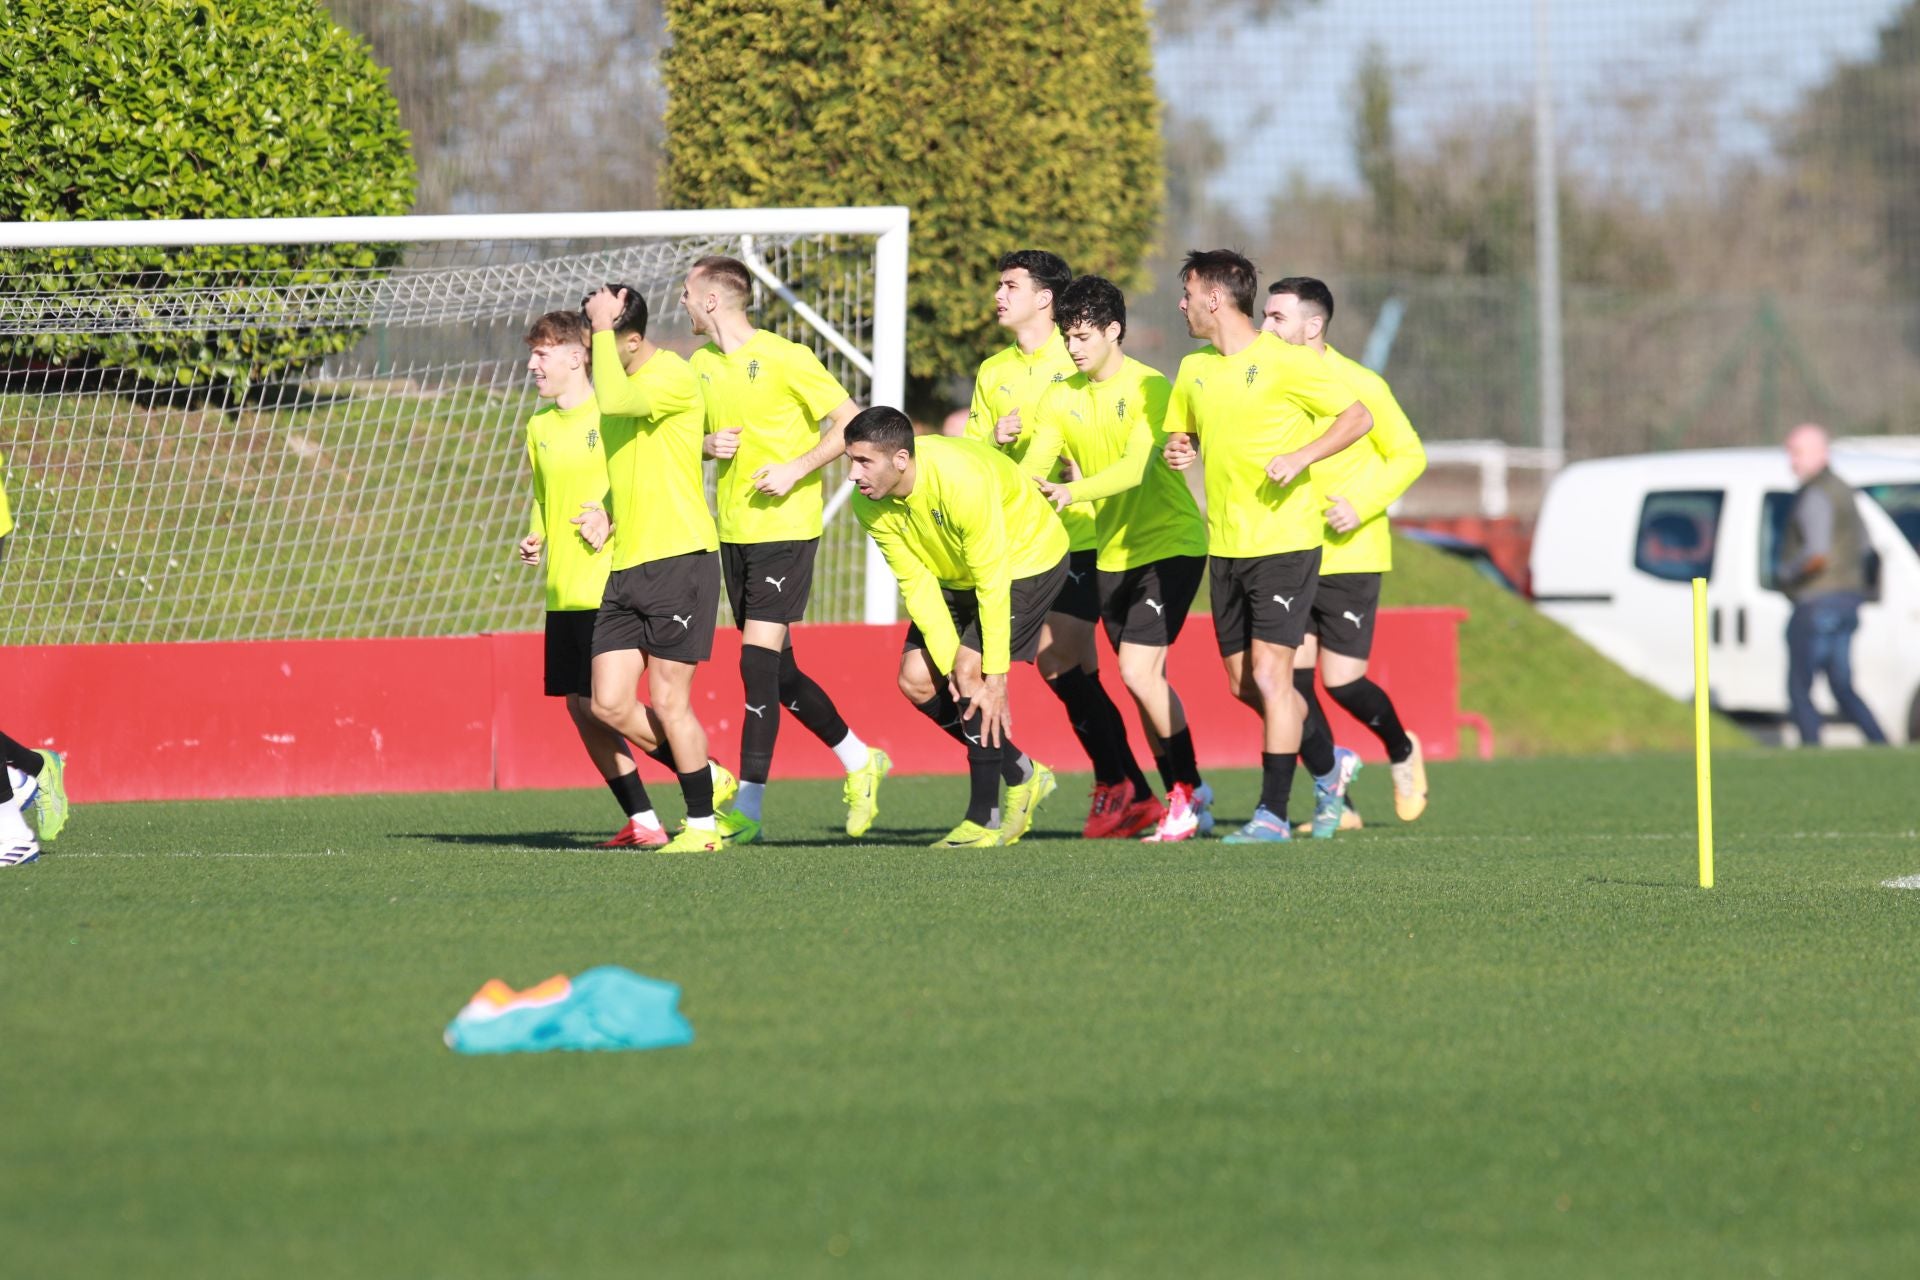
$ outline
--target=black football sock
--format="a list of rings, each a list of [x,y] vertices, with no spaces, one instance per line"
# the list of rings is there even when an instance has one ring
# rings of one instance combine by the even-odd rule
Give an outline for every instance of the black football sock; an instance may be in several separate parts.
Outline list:
[[[780,700],[813,735],[831,749],[846,739],[850,730],[830,698],[817,682],[798,668],[793,649],[789,646],[780,656],[778,691]]]
[[[1000,746],[985,746],[982,742],[982,715],[977,712],[965,719],[962,727],[967,743],[970,789],[966,819],[988,827],[998,826],[1000,819],[998,807],[1000,773],[1004,749]]]
[[[1411,757],[1413,748],[1390,699],[1383,689],[1363,675],[1353,682],[1328,689],[1329,696],[1358,721],[1375,733],[1385,747],[1390,763],[1400,763]]]
[[[1184,728],[1164,739],[1166,750],[1165,767],[1172,779],[1169,788],[1174,783],[1183,783],[1194,789],[1201,785],[1201,776],[1198,770],[1195,749],[1190,728]]]
[[[643,783],[636,773],[615,776],[606,780],[607,786],[621,808],[623,814],[632,817],[652,810],[653,806]]]
[[[1151,800],[1155,793],[1138,763],[1129,740],[1126,722],[1120,709],[1094,675],[1087,678],[1103,704],[1103,715],[1106,722],[1106,739],[1126,781],[1130,783],[1135,801]]]
[[[1034,771],[1032,760],[1009,740],[1003,740],[1001,763],[1001,777],[1010,786],[1022,785],[1031,779]]]
[[[39,752],[17,741],[4,733],[0,733],[0,758],[4,763],[30,776],[38,777],[44,765],[44,759]]]
[[[1285,822],[1295,766],[1295,755],[1288,753],[1272,753],[1262,752],[1262,783],[1259,805]]]
[[[928,701],[914,704],[917,710],[964,747],[969,745],[964,733],[959,710],[944,679],[936,675],[936,694]]]
[[[654,747],[643,752],[647,757],[663,765],[671,772],[678,773],[678,767],[670,746],[664,738]]]
[[[1317,777],[1330,773],[1334,767],[1334,745],[1329,724],[1316,695],[1313,670],[1309,668],[1296,668],[1293,674],[1294,687],[1299,691],[1306,704],[1299,755],[1311,774]]]
[[[713,792],[713,778],[711,769],[705,765],[693,771],[677,774],[685,804],[687,819],[711,819],[714,815]]]
[[[1163,749],[1161,753],[1154,756],[1154,763],[1161,780],[1163,791],[1171,791],[1177,780],[1169,764],[1169,760],[1163,744]]]
[[[1110,727],[1101,703],[1110,703],[1095,681],[1079,668],[1075,667],[1045,681],[1066,710],[1073,731],[1092,765],[1097,784],[1109,786],[1125,780],[1126,774],[1110,739]]]
[[[780,676],[781,658],[779,652],[756,645],[743,644],[740,653],[740,671],[744,690],[745,713],[742,720],[740,781],[765,784],[770,774],[781,710],[780,695]]]

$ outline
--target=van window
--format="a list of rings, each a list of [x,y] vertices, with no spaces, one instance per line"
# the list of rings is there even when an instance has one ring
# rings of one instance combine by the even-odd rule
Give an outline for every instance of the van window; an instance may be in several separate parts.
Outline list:
[[[1665,580],[1685,582],[1695,577],[1710,577],[1724,495],[1720,490],[1651,491],[1644,500],[1636,537],[1634,563],[1640,571]]]
[[[1760,534],[1758,573],[1762,587],[1771,590],[1779,590],[1778,569],[1778,555],[1796,494],[1792,492],[1771,491],[1764,495]]]
[[[1920,483],[1889,483],[1864,486],[1863,491],[1882,508],[1916,551],[1920,551]]]

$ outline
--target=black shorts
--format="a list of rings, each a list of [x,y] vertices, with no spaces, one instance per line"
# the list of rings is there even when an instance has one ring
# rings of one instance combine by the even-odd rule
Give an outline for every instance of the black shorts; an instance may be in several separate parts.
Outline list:
[[[1065,584],[1051,606],[1051,611],[1090,622],[1097,621],[1101,615],[1098,575],[1096,567],[1097,551],[1092,549],[1070,551],[1066,564]]]
[[[1098,573],[1101,616],[1109,641],[1117,649],[1122,642],[1153,646],[1170,646],[1180,634],[1208,562],[1204,556],[1177,556],[1115,572]]]
[[[597,610],[548,611],[546,615],[544,655],[544,691],[546,696],[557,697],[576,694],[590,697],[592,692],[591,670]]]
[[[1037,652],[1046,615],[1052,610],[1067,578],[1068,559],[1064,556],[1053,568],[1037,575],[1013,580],[1010,589],[1010,616],[1009,655],[1012,662],[1032,662]],[[963,647],[983,653],[976,596],[972,589],[943,587],[942,592]],[[926,648],[925,639],[916,623],[907,630],[903,651]]]
[[[1380,572],[1354,572],[1320,576],[1314,599],[1309,630],[1318,636],[1321,647],[1328,652],[1361,659],[1370,657],[1382,580]]]
[[[1220,653],[1225,657],[1247,650],[1254,639],[1297,649],[1303,639],[1312,610],[1322,552],[1316,548],[1258,557],[1234,558],[1212,557],[1209,572],[1213,614]]]
[[[818,543],[817,539],[752,543],[722,543],[720,554],[727,598],[737,627],[743,627],[748,619],[789,625],[802,621],[809,598]]]
[[[717,618],[719,590],[718,554],[710,551],[697,551],[617,570],[609,576],[593,637],[593,654],[637,649],[649,656],[686,663],[705,661],[711,654]]]

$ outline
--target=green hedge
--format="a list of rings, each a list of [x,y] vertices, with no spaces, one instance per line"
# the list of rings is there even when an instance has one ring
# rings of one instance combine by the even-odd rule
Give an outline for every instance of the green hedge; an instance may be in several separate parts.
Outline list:
[[[415,170],[396,102],[365,43],[335,25],[315,0],[0,0],[0,221],[406,214],[411,206]],[[7,288],[58,291],[166,286],[228,287],[277,280],[315,284],[345,269],[383,268],[398,259],[397,246],[313,246],[0,252]],[[54,334],[0,338],[0,361],[119,367],[151,380],[172,384],[239,383],[285,376],[358,340],[358,331],[210,328],[202,331],[125,334]]]
[[[1163,163],[1148,21],[1141,0],[1083,0],[1070,4],[1013,0],[906,0],[862,4],[796,0],[666,0],[671,42],[666,58],[669,199],[682,208],[899,204],[911,208],[909,373],[919,382],[971,371],[984,354],[1005,340],[994,325],[991,297],[995,260],[1002,251],[1031,246],[1059,251],[1075,269],[1132,282],[1148,249],[1163,200]]]

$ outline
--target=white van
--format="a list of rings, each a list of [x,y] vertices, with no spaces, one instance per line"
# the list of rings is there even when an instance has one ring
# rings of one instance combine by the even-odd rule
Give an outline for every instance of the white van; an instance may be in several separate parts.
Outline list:
[[[1544,498],[1531,550],[1532,589],[1537,606],[1634,674],[1677,697],[1692,697],[1691,578],[1708,578],[1710,690],[1715,706],[1738,715],[1784,721],[1787,714],[1785,630],[1792,604],[1773,584],[1774,552],[1797,486],[1781,447],[1680,451],[1581,462],[1561,470]],[[1830,457],[1833,471],[1856,488],[1856,502],[1878,562],[1876,597],[1863,607],[1851,654],[1855,687],[1893,742],[1920,740],[1920,439],[1836,440]],[[1837,714],[1823,678],[1815,678],[1815,705],[1830,718]]]

